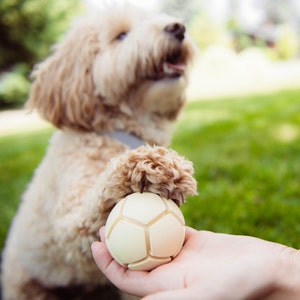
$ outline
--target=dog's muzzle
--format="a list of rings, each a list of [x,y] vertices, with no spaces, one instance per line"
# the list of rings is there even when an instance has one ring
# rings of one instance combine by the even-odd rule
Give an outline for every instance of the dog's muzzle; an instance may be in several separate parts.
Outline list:
[[[180,23],[174,23],[167,25],[164,29],[164,31],[173,36],[179,41],[182,42],[185,36],[185,32],[186,30],[184,25]]]
[[[178,22],[173,22],[162,28],[169,46],[171,46],[164,51],[166,52],[162,51],[162,55],[160,59],[153,59],[153,68],[154,72],[149,76],[147,76],[147,79],[155,80],[155,81],[167,79],[168,80],[173,79],[175,80],[185,75],[187,64],[187,56],[184,45],[184,40],[186,36],[186,28],[182,23]]]

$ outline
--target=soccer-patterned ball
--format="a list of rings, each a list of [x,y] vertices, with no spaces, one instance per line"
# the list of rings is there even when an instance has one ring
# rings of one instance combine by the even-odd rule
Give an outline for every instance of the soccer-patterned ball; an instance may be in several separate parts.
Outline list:
[[[106,224],[106,242],[109,252],[116,261],[123,266],[132,270],[141,270],[148,271],[153,269],[172,260],[177,255],[181,249],[185,238],[185,223],[183,215],[177,205],[171,200],[164,199],[157,195],[152,193],[133,193],[121,200],[113,209],[109,215]]]

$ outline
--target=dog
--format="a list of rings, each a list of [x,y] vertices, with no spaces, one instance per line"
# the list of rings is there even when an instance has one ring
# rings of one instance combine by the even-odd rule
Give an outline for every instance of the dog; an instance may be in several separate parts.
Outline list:
[[[126,6],[105,10],[76,22],[66,34],[63,40],[53,48],[53,53],[36,66],[32,74],[33,81],[26,106],[31,110],[36,109],[42,117],[52,123],[57,129],[51,138],[46,154],[34,174],[33,178],[25,192],[8,234],[2,260],[2,283],[4,300],[94,299],[92,294],[101,299],[108,281],[100,272],[92,258],[90,247],[92,242],[99,239],[98,230],[103,226],[110,211],[119,200],[134,192],[151,192],[174,201],[180,206],[188,195],[196,194],[196,182],[193,176],[193,164],[167,147],[171,138],[172,126],[184,104],[188,69],[195,53],[194,44],[186,33],[185,27],[180,21],[165,14],[150,14],[133,7]]]

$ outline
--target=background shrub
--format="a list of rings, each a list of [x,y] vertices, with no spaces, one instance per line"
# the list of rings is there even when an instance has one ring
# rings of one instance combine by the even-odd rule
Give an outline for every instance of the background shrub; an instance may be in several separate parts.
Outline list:
[[[25,0],[21,1],[17,0],[0,0],[0,37],[1,41],[0,46],[0,108],[2,108],[22,103],[27,95],[29,86],[28,75],[34,64],[48,54],[51,44],[55,43],[68,26],[71,18],[82,9],[80,0],[74,0],[70,1],[64,0]]]

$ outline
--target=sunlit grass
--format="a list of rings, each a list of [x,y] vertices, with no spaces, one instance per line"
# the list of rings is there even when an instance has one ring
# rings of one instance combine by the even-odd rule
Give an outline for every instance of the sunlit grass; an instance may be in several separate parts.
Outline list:
[[[20,134],[4,137],[0,137],[0,163],[1,167],[0,172],[0,218],[1,222],[0,231],[0,249],[2,248],[5,235],[7,231],[10,222],[15,212],[20,200],[20,196],[26,187],[34,170],[44,154],[52,129],[47,129],[30,132],[25,131]]]
[[[196,102],[188,105],[184,116],[178,124],[172,147],[189,158],[194,162],[198,184],[199,196],[192,198],[183,208],[188,224],[200,229],[204,229],[241,234],[253,235],[299,247],[300,221],[300,191],[299,187],[300,177],[300,138],[299,134],[300,126],[300,91],[290,91],[268,96],[255,96],[216,101]]]
[[[0,138],[7,137],[15,135],[20,135],[27,132],[31,132],[32,133],[37,130],[46,129],[50,127],[49,123],[41,119],[37,113],[30,112],[25,110],[9,110],[7,111],[0,111]]]
[[[300,232],[300,185],[300,90],[282,92],[267,96],[254,96],[188,103],[184,113],[177,124],[173,141],[171,147],[194,162],[195,176],[198,182],[199,196],[190,197],[182,208],[187,224],[196,228],[231,233],[253,235],[299,248],[300,244],[299,236]],[[9,222],[16,210],[20,196],[29,181],[34,169],[42,158],[52,129],[45,129],[36,132],[17,134],[0,138],[0,217],[1,223],[0,242],[2,246]]]

